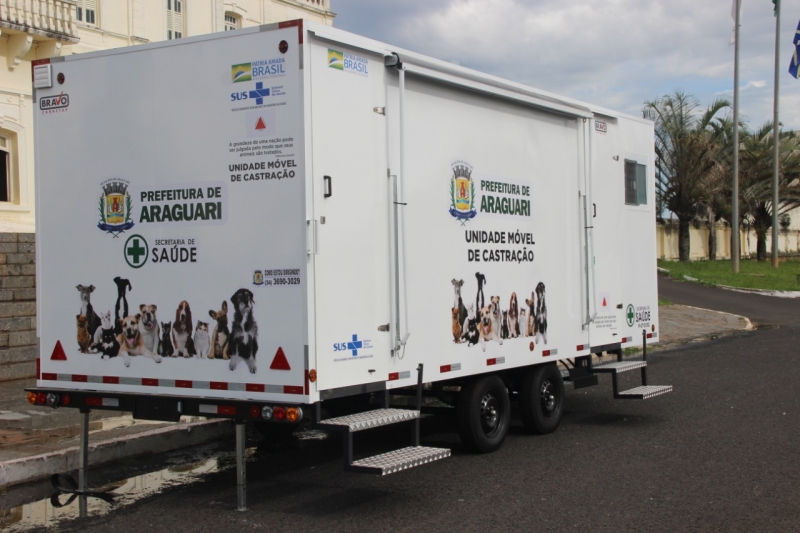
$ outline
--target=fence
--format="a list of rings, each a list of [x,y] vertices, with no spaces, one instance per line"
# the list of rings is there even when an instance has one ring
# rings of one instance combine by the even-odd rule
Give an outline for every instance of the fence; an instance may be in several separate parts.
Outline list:
[[[670,220],[657,224],[657,259],[675,260],[679,259],[678,236],[678,222]],[[708,247],[709,228],[703,223],[698,226],[690,225],[690,260],[704,260],[709,258]],[[781,254],[800,254],[800,230],[779,230],[779,250]],[[715,228],[717,240],[716,259],[730,259],[731,228],[727,224],[718,223]],[[755,257],[756,251],[757,238],[754,230],[741,230],[740,248],[742,257]],[[771,230],[767,237],[767,254],[771,254]]]

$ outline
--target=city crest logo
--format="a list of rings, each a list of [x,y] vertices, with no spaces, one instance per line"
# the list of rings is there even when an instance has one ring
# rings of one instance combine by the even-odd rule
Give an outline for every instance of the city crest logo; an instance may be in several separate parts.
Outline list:
[[[127,190],[130,184],[128,181],[120,179],[110,179],[101,183],[102,193],[99,198],[99,212],[100,218],[97,227],[101,230],[111,234],[116,238],[125,231],[131,229],[134,225],[131,215],[132,211],[132,199],[129,191]]]
[[[471,177],[472,171],[471,165],[462,161],[458,161],[452,164],[452,174],[450,182],[450,190],[451,206],[449,212],[453,217],[460,221],[462,225],[476,216],[477,212],[474,207],[475,197],[475,190],[474,183]]]
[[[340,70],[344,70],[344,53],[340,52],[330,49],[328,49],[328,66],[335,69]]]
[[[252,80],[252,68],[251,63],[246,63],[242,64],[232,65],[231,70],[232,82],[243,82]]]

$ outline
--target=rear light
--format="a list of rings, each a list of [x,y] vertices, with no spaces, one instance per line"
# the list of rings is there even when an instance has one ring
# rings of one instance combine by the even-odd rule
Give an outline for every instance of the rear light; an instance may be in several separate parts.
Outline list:
[[[303,415],[302,409],[299,407],[291,407],[286,410],[286,417],[287,421],[292,422],[297,422],[301,420]]]
[[[313,383],[314,382],[316,382],[317,378],[317,372],[315,369],[311,369],[309,372],[309,381]]]
[[[39,405],[45,405],[47,400],[47,395],[44,393],[37,393],[36,396],[36,404]]]
[[[57,408],[59,404],[60,400],[60,396],[58,394],[54,393],[48,393],[46,396],[46,405],[51,406],[49,407]]]
[[[273,415],[273,411],[272,407],[268,406],[264,406],[261,410],[261,415],[264,419],[268,420],[272,419]]]
[[[26,398],[28,403],[32,405],[36,405],[37,394],[33,392],[28,392]]]
[[[280,407],[275,407],[273,410],[273,416],[274,420],[278,421],[282,421],[287,418],[286,417],[286,410],[282,407],[278,406]]]
[[[63,394],[61,400],[61,404],[64,406],[69,406],[71,403],[71,396],[68,394]]]
[[[258,406],[254,405],[249,409],[251,418],[255,419],[259,418],[261,414],[261,410]]]

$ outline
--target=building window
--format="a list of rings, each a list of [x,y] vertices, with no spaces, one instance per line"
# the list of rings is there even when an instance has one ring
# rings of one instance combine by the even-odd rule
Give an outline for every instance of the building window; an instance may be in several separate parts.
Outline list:
[[[87,24],[96,25],[96,0],[77,0],[76,15],[76,19]]]
[[[11,168],[10,139],[4,136],[0,135],[0,202],[8,202],[10,197],[11,183]]]
[[[241,21],[240,17],[230,12],[225,12],[225,19],[224,30],[227,31],[236,30],[241,28]]]
[[[625,160],[625,203],[629,205],[646,205],[647,201],[646,188],[647,190],[646,177],[646,166],[630,160]]]
[[[183,0],[167,0],[167,37],[169,40],[182,38],[184,33],[184,27],[182,6]]]

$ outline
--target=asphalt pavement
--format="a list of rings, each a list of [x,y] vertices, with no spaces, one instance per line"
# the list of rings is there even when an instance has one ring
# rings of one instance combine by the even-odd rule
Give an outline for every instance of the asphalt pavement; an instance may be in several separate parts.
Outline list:
[[[203,476],[191,484],[172,487],[98,516],[62,522],[58,530],[89,532],[138,532],[144,529],[175,533],[229,530],[302,531],[511,531],[797,531],[800,505],[800,444],[800,397],[797,393],[800,331],[800,301],[724,291],[660,278],[660,297],[678,303],[749,316],[760,329],[654,353],[648,359],[650,384],[673,384],[674,393],[644,401],[613,401],[609,376],[601,376],[599,387],[568,392],[564,421],[555,433],[545,436],[527,436],[516,421],[503,447],[493,454],[475,455],[462,450],[452,418],[440,416],[423,420],[423,445],[451,447],[452,458],[383,478],[342,472],[341,443],[335,435],[321,440],[252,442],[248,467],[248,512],[236,512],[235,470],[229,467]],[[356,437],[356,452],[364,454],[391,449],[409,438],[407,427],[389,426]]]

